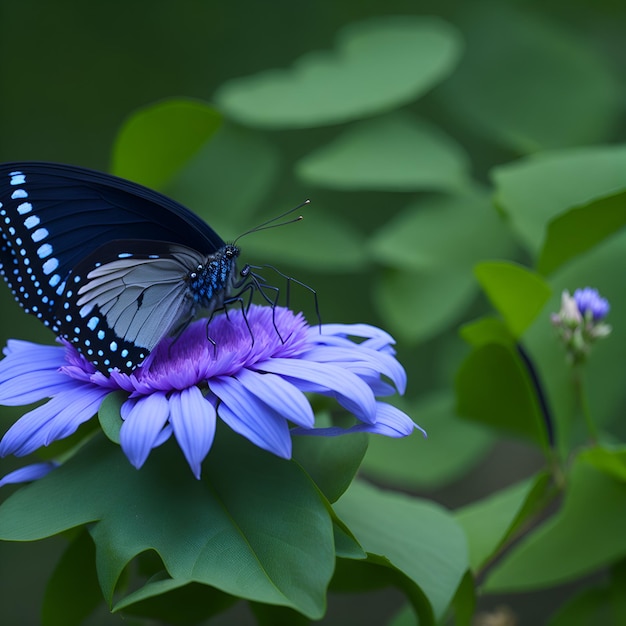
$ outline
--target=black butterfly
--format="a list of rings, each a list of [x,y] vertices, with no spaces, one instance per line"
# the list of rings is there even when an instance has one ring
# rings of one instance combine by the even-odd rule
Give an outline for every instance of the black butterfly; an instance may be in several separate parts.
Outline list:
[[[205,309],[208,315],[241,298],[242,292],[266,287],[246,265],[238,275],[236,266],[239,249],[233,244],[227,244],[202,220],[177,202],[140,185],[109,175],[73,166],[48,163],[24,162],[0,164],[0,270],[20,305],[69,342],[102,372],[115,368],[128,373],[140,365],[163,337],[185,327],[199,308]]]

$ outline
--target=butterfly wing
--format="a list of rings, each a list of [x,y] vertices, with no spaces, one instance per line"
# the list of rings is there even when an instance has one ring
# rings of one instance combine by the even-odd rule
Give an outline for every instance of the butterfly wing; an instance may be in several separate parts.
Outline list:
[[[68,277],[66,291],[59,299],[53,314],[55,330],[97,367],[105,371],[117,367],[122,371],[130,371],[143,361],[163,336],[179,325],[191,319],[195,310],[195,302],[188,286],[188,274],[203,261],[202,256],[192,249],[168,242],[133,240],[112,241],[79,262]]]
[[[0,227],[2,238],[0,245],[0,269],[18,301],[26,311],[35,314],[47,325],[55,328],[54,312],[57,301],[62,298],[70,272],[78,266],[83,259],[112,241],[122,239],[164,241],[185,246],[206,256],[223,247],[225,243],[206,223],[181,205],[161,194],[126,180],[78,167],[59,164],[34,162],[30,163],[8,163],[0,166]]]

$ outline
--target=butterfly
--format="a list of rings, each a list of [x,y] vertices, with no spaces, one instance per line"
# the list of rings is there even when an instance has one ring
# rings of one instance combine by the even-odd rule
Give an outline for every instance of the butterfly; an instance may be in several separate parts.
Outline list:
[[[55,333],[67,341],[100,371],[106,373],[116,368],[128,374],[143,362],[163,337],[181,332],[200,308],[210,315],[236,301],[242,302],[242,293],[267,287],[247,264],[237,273],[238,246],[224,242],[209,225],[179,203],[143,186],[114,176],[71,165],[37,162],[0,164],[0,270],[18,302],[26,312],[36,316]]]

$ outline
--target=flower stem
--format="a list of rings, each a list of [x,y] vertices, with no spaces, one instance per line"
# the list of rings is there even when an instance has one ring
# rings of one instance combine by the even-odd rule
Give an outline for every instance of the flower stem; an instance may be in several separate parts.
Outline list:
[[[599,433],[596,425],[591,415],[586,389],[584,382],[584,371],[581,365],[573,366],[572,375],[577,404],[584,420],[592,443],[596,444],[599,438]]]

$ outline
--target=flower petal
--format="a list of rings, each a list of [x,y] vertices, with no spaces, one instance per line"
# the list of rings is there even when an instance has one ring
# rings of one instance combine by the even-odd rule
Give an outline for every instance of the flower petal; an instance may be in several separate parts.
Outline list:
[[[278,374],[293,382],[297,387],[302,389],[300,381],[304,382],[304,390],[311,384],[318,386],[317,393],[325,393],[332,392],[339,402],[343,406],[361,420],[370,423],[375,422],[376,408],[375,398],[369,386],[353,373],[333,364],[316,363],[311,361],[306,362],[290,359],[274,358],[255,364],[253,369]]]
[[[170,412],[168,401],[164,393],[157,392],[149,396],[143,397],[137,400],[129,400],[123,404],[121,412],[124,418],[120,431],[120,444],[125,454],[133,466],[138,469],[144,464],[151,450],[156,446],[161,432],[168,419]]]
[[[291,422],[304,427],[312,427],[315,421],[315,417],[309,401],[304,394],[293,385],[279,376],[268,373],[260,373],[249,370],[243,369],[235,375],[237,379],[244,386],[247,391],[255,396]]]
[[[334,363],[343,367],[362,377],[369,376],[373,374],[383,374],[393,381],[401,394],[405,392],[406,382],[406,374],[404,369],[396,359],[390,355],[352,344],[351,346],[341,347],[320,346],[309,351],[303,355],[304,359],[322,363]]]
[[[43,405],[34,409],[23,416],[9,429],[0,442],[0,456],[11,454],[18,456],[25,456],[42,446],[46,446],[54,441],[72,435],[82,423],[93,417],[109,390],[96,387],[87,387],[83,385],[75,385],[74,389],[66,391],[56,396]]]
[[[170,411],[171,415],[170,420],[175,436],[196,478],[200,479],[201,464],[211,448],[215,434],[216,420],[215,408],[202,394],[199,388],[194,386],[179,392],[174,392],[169,399]]]
[[[0,383],[0,403],[7,406],[15,406],[34,403],[46,398],[68,391],[76,386],[75,382],[57,371],[41,370],[16,375],[9,379]]]
[[[39,463],[28,465],[13,471],[4,476],[0,481],[0,487],[10,484],[14,484],[33,481],[43,477],[53,470],[58,467],[58,463],[52,462],[43,462]]]
[[[218,408],[218,413],[221,419],[233,430],[244,436],[254,444],[283,458],[290,458],[292,449],[290,432],[286,419],[271,407],[252,394],[238,380],[228,377],[222,377],[210,380],[210,390],[222,401]]]

